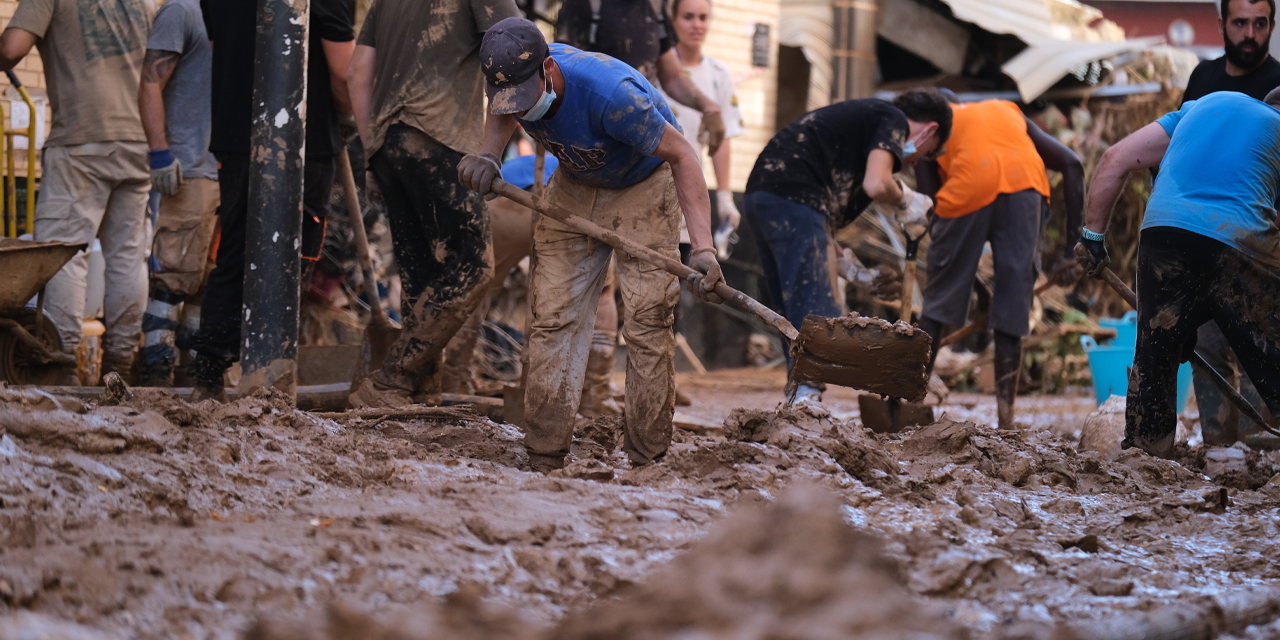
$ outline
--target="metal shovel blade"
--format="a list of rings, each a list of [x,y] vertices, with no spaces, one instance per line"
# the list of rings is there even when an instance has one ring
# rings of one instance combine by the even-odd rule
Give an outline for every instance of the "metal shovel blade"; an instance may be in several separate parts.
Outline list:
[[[904,322],[890,323],[882,319],[852,314],[836,318],[811,315],[805,319],[791,350],[794,361],[792,380],[813,381],[849,387],[918,403],[926,396],[928,384],[927,367],[932,341],[926,332]]]

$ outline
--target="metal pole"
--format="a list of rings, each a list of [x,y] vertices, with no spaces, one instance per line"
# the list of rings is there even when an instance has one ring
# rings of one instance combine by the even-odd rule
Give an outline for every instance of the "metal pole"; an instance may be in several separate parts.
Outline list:
[[[260,0],[256,43],[251,140],[251,171],[249,180],[241,351],[242,375],[238,391],[243,395],[259,388],[274,387],[296,397],[296,363],[300,297],[299,287],[304,163],[306,77],[309,16],[309,0]]]

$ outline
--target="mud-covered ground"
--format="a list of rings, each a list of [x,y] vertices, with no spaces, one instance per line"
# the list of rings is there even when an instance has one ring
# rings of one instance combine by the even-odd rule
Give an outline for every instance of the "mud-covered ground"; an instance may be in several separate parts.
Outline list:
[[[679,413],[721,429],[678,432],[670,453],[659,463],[632,470],[617,449],[618,425],[613,419],[579,424],[575,463],[550,477],[527,472],[518,429],[456,412],[425,419],[330,420],[295,411],[273,396],[194,406],[159,394],[140,394],[122,406],[100,407],[0,389],[0,638],[45,632],[54,637],[223,638],[264,637],[360,637],[417,638],[790,637],[1043,638],[1059,625],[1161,607],[1273,583],[1280,574],[1280,487],[1268,483],[1278,459],[1263,452],[1183,450],[1183,465],[1129,451],[1114,460],[1074,447],[1090,398],[1020,398],[1021,431],[997,432],[992,398],[953,394],[937,424],[884,437],[861,428],[854,392],[829,390],[830,417],[775,410],[783,381],[779,372],[733,371],[679,381],[695,402]],[[1240,638],[1280,638],[1280,626],[1250,628]]]

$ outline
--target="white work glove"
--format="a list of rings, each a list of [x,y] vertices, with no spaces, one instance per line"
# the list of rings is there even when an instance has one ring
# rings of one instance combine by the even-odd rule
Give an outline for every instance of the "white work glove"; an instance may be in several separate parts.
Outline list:
[[[928,213],[934,206],[932,199],[909,188],[902,181],[897,182],[903,194],[902,199],[897,203],[895,217],[897,222],[901,225],[911,237],[919,237],[927,227],[927,219]]]
[[[737,240],[736,229],[740,226],[741,214],[734,203],[732,192],[727,190],[720,190],[715,193],[720,224],[713,237],[719,259],[723,260],[728,258],[731,253],[731,245],[736,244]]]

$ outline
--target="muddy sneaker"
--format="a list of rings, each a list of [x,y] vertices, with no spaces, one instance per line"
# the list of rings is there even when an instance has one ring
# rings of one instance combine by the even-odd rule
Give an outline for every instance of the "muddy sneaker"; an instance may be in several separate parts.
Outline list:
[[[802,384],[797,387],[795,395],[790,404],[794,408],[803,411],[816,418],[824,418],[830,416],[830,411],[821,403],[821,390]]]
[[[412,394],[407,390],[382,384],[376,381],[374,375],[365,378],[357,389],[349,395],[348,402],[354,408],[384,408],[397,407],[415,404]]]

